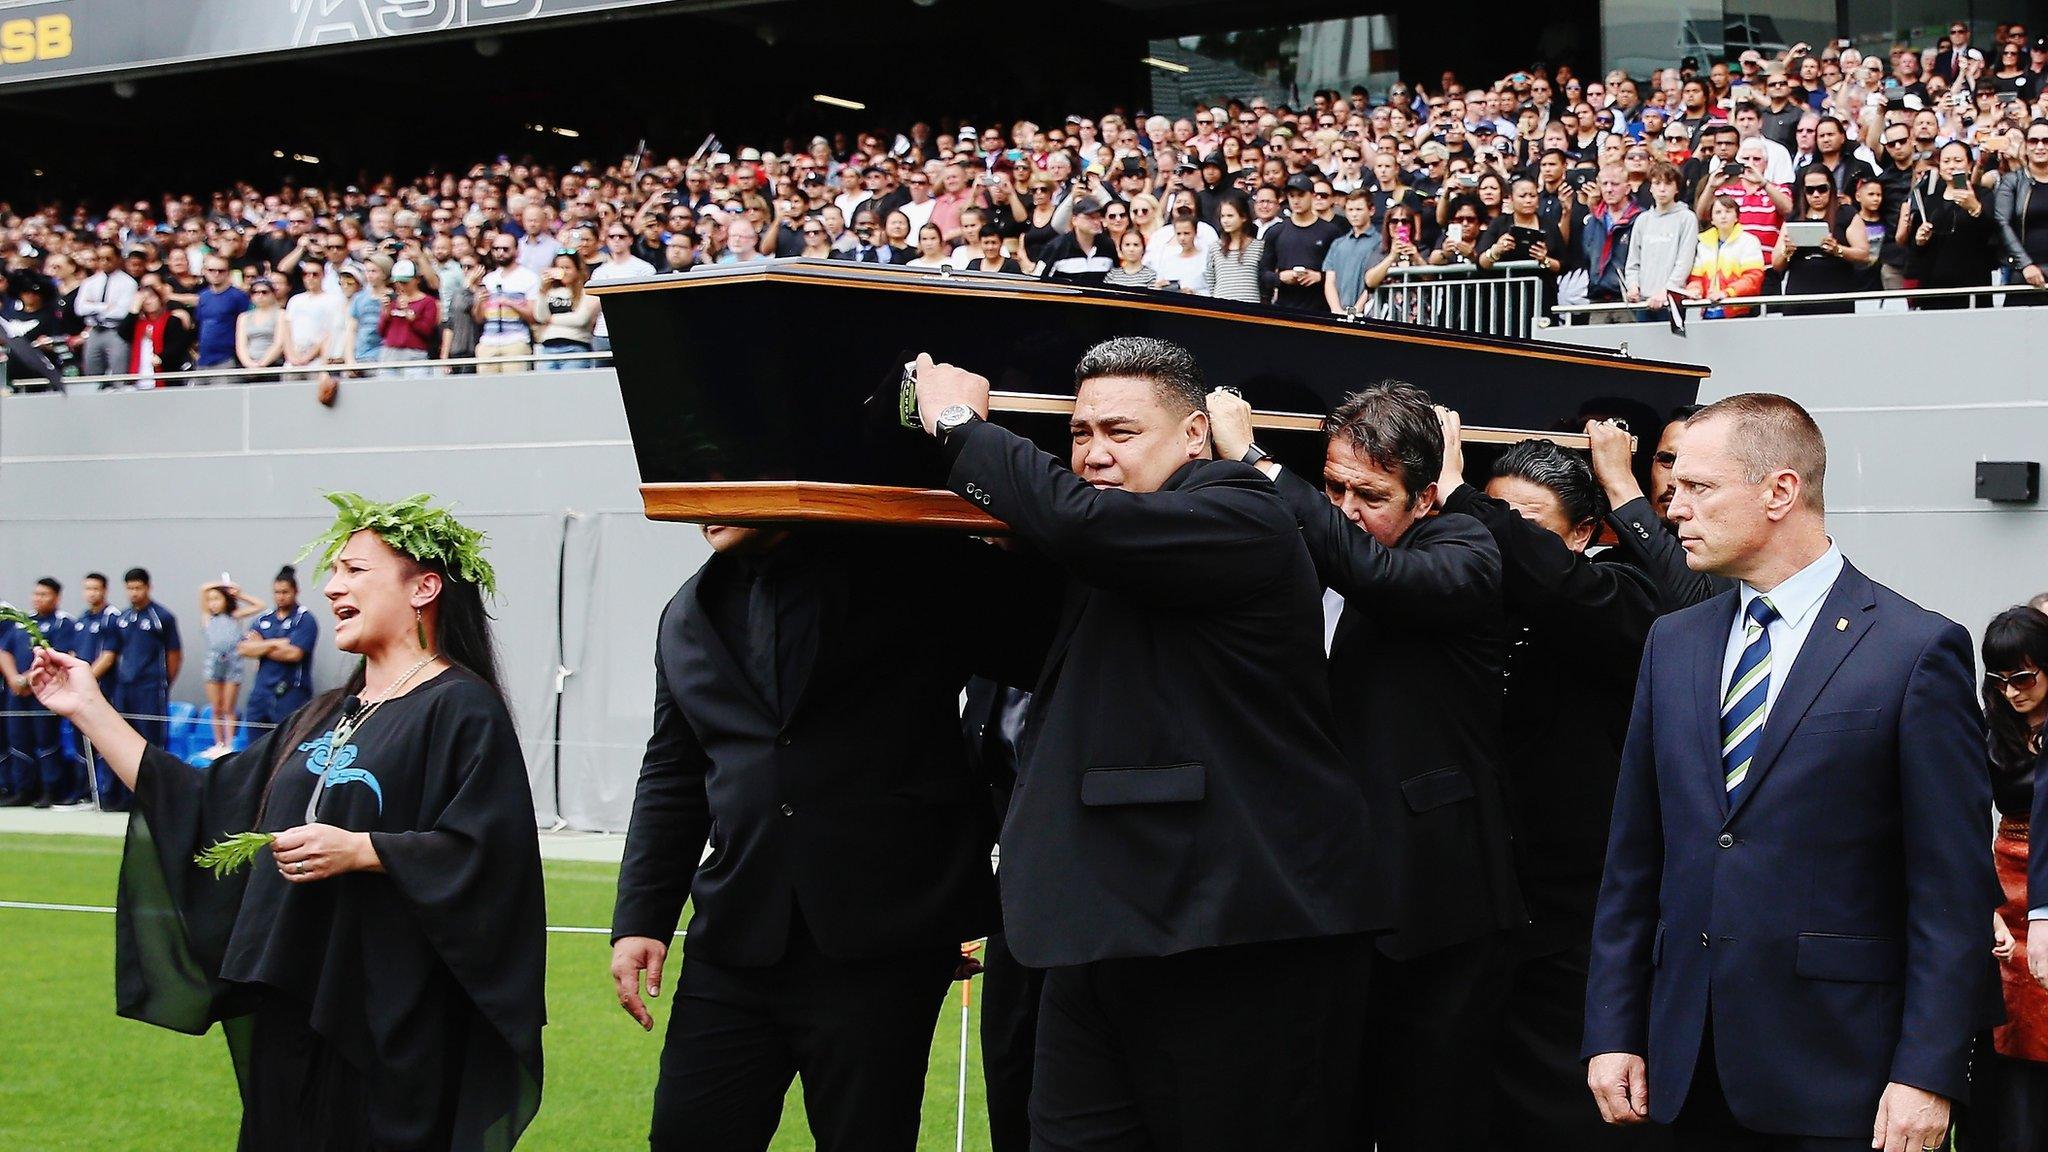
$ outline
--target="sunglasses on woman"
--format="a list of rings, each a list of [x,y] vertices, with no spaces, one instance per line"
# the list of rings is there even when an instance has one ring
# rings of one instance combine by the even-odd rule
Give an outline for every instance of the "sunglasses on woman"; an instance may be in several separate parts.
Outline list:
[[[1826,184],[1808,185],[1804,187],[1804,191],[1809,195],[1830,193],[1833,190],[1831,186]]]
[[[1997,684],[2002,690],[2017,691],[2028,691],[2039,681],[2040,672],[2033,669],[2023,669],[2009,673],[1986,672],[1986,680]]]

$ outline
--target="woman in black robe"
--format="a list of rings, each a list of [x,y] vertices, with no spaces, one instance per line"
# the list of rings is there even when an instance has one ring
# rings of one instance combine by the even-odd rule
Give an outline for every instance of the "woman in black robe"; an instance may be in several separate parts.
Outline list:
[[[501,694],[481,594],[493,579],[476,546],[481,538],[420,498],[388,506],[332,496],[344,514],[328,538],[336,646],[364,657],[345,688],[319,696],[245,751],[196,770],[147,743],[104,701],[87,664],[44,648],[30,677],[39,700],[74,724],[136,793],[120,880],[116,967],[119,1014],[197,1035],[222,1021],[236,1066],[244,1106],[240,1149],[339,1152],[511,1149],[539,1107],[546,924],[536,830],[523,755]],[[249,829],[276,835],[248,870],[218,876],[194,860],[209,844]]]

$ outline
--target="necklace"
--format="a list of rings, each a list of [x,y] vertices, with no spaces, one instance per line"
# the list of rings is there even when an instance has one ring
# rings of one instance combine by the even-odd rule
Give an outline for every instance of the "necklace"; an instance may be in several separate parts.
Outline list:
[[[365,722],[386,702],[394,697],[417,673],[436,659],[430,652],[405,671],[375,700],[350,715],[346,714],[336,722],[325,743],[323,770],[306,807],[305,824],[317,822],[317,811],[342,752]]]

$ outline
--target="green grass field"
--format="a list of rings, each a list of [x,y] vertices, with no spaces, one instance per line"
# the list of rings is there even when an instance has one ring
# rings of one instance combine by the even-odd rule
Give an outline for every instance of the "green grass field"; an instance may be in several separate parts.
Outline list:
[[[113,918],[105,914],[0,909],[0,1148],[32,1152],[85,1152],[146,1148],[156,1152],[215,1152],[233,1147],[239,1108],[224,1042],[218,1032],[194,1039],[119,1018],[113,1012]],[[644,1034],[617,1006],[607,974],[609,947],[604,935],[549,935],[547,1078],[542,1108],[520,1147],[538,1149],[643,1149],[667,1000],[649,1002],[658,1020],[655,1034]],[[111,906],[121,845],[114,838],[0,835],[0,900]],[[940,1014],[927,1083],[919,1149],[954,1148],[960,1013],[957,990]],[[546,868],[550,924],[600,926],[608,922],[617,868],[601,864],[551,861]],[[988,1148],[977,1043],[970,1037],[967,1148]],[[798,1087],[792,1087],[773,1149],[810,1148]]]

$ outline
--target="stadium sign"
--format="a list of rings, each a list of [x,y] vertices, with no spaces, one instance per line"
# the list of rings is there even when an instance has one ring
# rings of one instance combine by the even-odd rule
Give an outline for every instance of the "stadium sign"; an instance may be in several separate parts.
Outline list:
[[[0,86],[149,68],[312,47],[330,47],[413,35],[480,30],[537,20],[668,3],[670,7],[693,7],[668,0],[14,0],[0,0]]]

